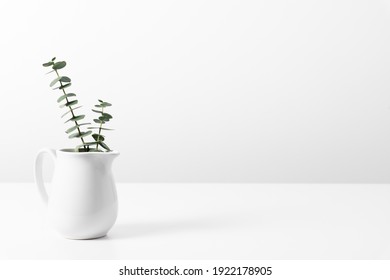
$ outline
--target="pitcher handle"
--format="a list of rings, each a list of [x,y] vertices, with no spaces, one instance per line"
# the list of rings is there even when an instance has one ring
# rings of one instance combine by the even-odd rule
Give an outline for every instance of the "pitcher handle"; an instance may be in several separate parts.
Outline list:
[[[35,164],[35,181],[39,191],[41,197],[43,201],[47,206],[48,202],[48,195],[44,184],[43,175],[43,159],[45,154],[49,154],[54,161],[55,162],[57,157],[56,154],[55,150],[51,149],[43,149],[38,152],[38,153],[36,157]]]

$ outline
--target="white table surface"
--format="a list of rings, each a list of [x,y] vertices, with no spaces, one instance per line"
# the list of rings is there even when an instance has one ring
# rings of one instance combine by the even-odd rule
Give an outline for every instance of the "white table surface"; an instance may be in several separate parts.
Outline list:
[[[34,184],[1,183],[0,188],[0,259],[390,259],[390,185],[367,185],[283,184],[117,184],[120,207],[118,221],[107,236],[101,239],[81,241],[64,239],[51,230],[46,219],[46,209],[41,202]]]

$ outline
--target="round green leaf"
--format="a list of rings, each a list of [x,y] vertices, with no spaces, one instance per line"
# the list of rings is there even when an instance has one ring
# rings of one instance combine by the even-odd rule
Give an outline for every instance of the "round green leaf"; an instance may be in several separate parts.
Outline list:
[[[77,95],[73,93],[69,93],[67,94],[61,95],[57,100],[58,103],[67,98],[74,96],[75,96]]]
[[[90,125],[92,123],[81,123],[83,124],[79,124],[76,126],[80,127],[86,125]]]
[[[69,138],[78,138],[85,137],[91,134],[93,132],[91,131],[88,131],[84,132],[80,132],[82,133],[77,132],[73,134],[69,135]]]
[[[56,78],[50,83],[50,87],[54,86],[56,83],[60,81],[62,77],[61,76]]]
[[[111,114],[106,113],[102,113],[102,116],[108,119],[114,118],[110,115]]]
[[[80,136],[79,135],[79,133],[77,132],[68,136],[70,139]]]
[[[72,100],[74,101],[70,101],[60,106],[60,108],[67,107],[69,107],[77,104],[78,102],[78,100]]]
[[[65,131],[67,134],[72,132],[78,128],[78,126],[74,126],[70,128]]]
[[[103,102],[99,105],[95,105],[95,107],[102,108],[108,107],[113,105],[107,102]]]
[[[103,102],[101,105],[104,107],[108,107],[113,105],[112,104],[107,102]]]
[[[104,123],[104,122],[108,122],[110,119],[103,116],[100,116],[99,119],[101,121]]]
[[[53,67],[51,67],[55,70],[61,69],[65,67],[66,66],[66,62],[65,61],[62,61],[54,63]]]
[[[87,131],[85,132],[81,132],[80,137],[85,137],[93,133],[91,132],[93,131]]]
[[[71,83],[66,83],[68,84],[65,84],[59,87],[60,90],[67,88],[67,87],[71,86]]]
[[[51,60],[50,62],[49,62],[42,64],[42,66],[47,67],[48,67],[54,64]]]
[[[83,107],[81,106],[77,106],[79,107],[71,108],[73,109],[68,111],[62,115],[61,118],[62,118],[71,112],[77,109]]]
[[[97,119],[92,120],[96,123],[103,124],[105,123],[103,120]]]
[[[115,129],[113,129],[103,128],[102,126],[102,128],[98,127],[86,127],[89,129],[98,129],[110,131]]]
[[[110,148],[103,142],[99,142],[100,147],[101,146],[108,151],[110,151]]]
[[[66,76],[62,76],[60,80],[63,82],[71,82],[71,79],[70,78]]]
[[[77,115],[79,116],[75,116],[71,118],[64,123],[66,123],[70,121],[74,121],[75,122],[85,118],[85,115]]]
[[[95,140],[99,142],[100,141],[104,141],[105,139],[103,135],[96,134],[92,134],[92,136]]]

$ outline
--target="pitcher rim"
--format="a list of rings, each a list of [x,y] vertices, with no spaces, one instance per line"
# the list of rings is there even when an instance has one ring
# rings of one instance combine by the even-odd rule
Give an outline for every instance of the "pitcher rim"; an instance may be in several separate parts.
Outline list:
[[[105,155],[103,154],[110,155],[118,155],[120,154],[118,151],[114,150],[106,152],[76,152],[75,149],[71,148],[65,148],[61,149],[56,149],[56,152],[58,152],[62,154],[73,155],[89,155],[87,154],[94,155]]]

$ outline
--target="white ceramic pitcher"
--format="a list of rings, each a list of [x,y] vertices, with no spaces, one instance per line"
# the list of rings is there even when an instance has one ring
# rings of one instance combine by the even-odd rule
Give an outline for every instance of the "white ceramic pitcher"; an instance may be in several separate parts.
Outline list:
[[[118,206],[116,188],[111,169],[113,159],[119,155],[117,151],[105,152],[75,152],[71,149],[54,150],[50,149],[43,149],[37,154],[35,165],[35,180],[42,198],[48,207],[48,216],[50,224],[61,234],[65,237],[71,239],[91,239],[105,236],[110,229],[114,225],[117,215],[117,210]],[[48,195],[44,184],[42,171],[43,157],[46,154],[50,155],[55,162],[55,166],[50,195]]]

